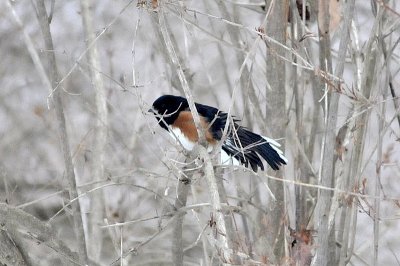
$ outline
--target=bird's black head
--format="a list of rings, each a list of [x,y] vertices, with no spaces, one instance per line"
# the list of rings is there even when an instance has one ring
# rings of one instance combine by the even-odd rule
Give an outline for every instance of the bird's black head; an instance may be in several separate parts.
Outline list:
[[[158,121],[161,127],[167,130],[167,126],[165,124],[169,125],[173,124],[176,119],[179,115],[180,111],[187,110],[189,107],[187,100],[183,97],[170,95],[163,95],[156,100],[153,104],[151,109],[149,111],[155,114]]]

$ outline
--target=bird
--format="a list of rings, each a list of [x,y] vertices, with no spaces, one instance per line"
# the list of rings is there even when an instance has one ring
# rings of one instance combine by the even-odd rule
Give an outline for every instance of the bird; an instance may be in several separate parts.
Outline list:
[[[223,141],[221,148],[221,163],[237,165],[242,164],[247,168],[251,168],[255,173],[259,170],[264,171],[264,165],[261,159],[262,157],[273,170],[279,170],[282,165],[286,165],[288,161],[279,148],[281,145],[274,140],[257,134],[244,127],[239,124],[240,120],[233,118],[229,124],[228,130],[226,136],[223,135],[224,129],[228,119],[228,113],[222,111],[214,107],[202,104],[194,103],[200,118],[200,123],[205,135],[206,140],[209,148],[218,147],[219,142]],[[169,95],[162,95],[153,102],[152,106],[149,110],[156,118],[159,126],[168,131],[173,138],[181,143],[184,149],[192,151],[199,139],[198,134],[192,114],[187,99],[181,96]]]

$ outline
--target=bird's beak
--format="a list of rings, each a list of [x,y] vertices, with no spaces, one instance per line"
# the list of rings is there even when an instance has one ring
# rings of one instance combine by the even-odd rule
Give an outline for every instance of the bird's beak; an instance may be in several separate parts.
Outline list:
[[[156,113],[153,108],[150,108],[147,112],[155,115]]]

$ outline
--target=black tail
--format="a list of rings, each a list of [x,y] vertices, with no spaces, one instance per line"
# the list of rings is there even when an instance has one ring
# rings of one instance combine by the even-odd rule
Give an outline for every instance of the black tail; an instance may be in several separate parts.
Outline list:
[[[282,152],[279,148],[280,144],[271,139],[266,138],[238,126],[235,131],[230,133],[221,148],[229,155],[233,157],[246,167],[250,164],[253,171],[257,172],[258,168],[264,171],[264,166],[260,158],[260,156],[270,165],[273,170],[279,170],[280,165],[286,165],[287,161]]]

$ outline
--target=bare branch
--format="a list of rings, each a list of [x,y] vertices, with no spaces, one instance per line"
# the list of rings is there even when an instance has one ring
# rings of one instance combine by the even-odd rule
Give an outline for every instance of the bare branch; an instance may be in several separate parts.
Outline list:
[[[327,115],[325,138],[325,143],[323,153],[323,162],[320,183],[324,186],[331,186],[334,181],[334,150],[336,142],[336,128],[339,99],[340,95],[337,93],[331,93],[326,96],[330,95],[329,105],[329,109],[326,109]],[[320,191],[316,208],[316,212],[315,216],[318,221],[318,232],[317,251],[315,257],[315,265],[326,265],[332,262],[333,258],[329,257],[329,237],[331,229],[329,226],[329,215],[331,207],[331,194],[327,191]],[[351,20],[353,16],[354,6],[354,0],[351,0],[345,3],[344,20],[341,37],[337,64],[335,70],[335,76],[340,77],[343,75],[344,65],[348,46],[350,38],[350,32]],[[324,65],[328,63],[328,69],[331,68],[330,56],[329,14],[329,3],[322,1],[319,2],[322,3],[320,11],[325,19],[319,22],[319,29],[321,41],[321,61]],[[339,86],[338,81],[335,85]]]
[[[17,233],[21,234],[23,232],[29,232],[30,236],[40,242],[44,243],[51,248],[63,259],[67,259],[74,264],[78,264],[78,256],[67,247],[56,235],[51,226],[39,220],[33,216],[27,213],[22,210],[12,207],[6,204],[0,203],[0,224],[2,224],[6,230],[10,230]]]
[[[96,111],[95,115],[96,127],[94,131],[94,139],[92,165],[92,177],[94,182],[102,180],[104,176],[105,146],[107,142],[107,137],[108,115],[106,97],[102,77],[100,72],[101,68],[96,42],[94,42],[92,46],[87,46],[93,41],[97,39],[93,27],[93,20],[90,10],[91,0],[81,0],[82,19],[84,32],[86,37],[87,51],[87,57],[91,82],[95,92],[95,99]],[[98,223],[104,218],[104,205],[105,207],[104,197],[102,191],[97,192],[93,193],[91,200],[90,222],[89,233],[89,255],[93,260],[98,261],[100,257],[103,237],[102,230],[98,227]]]
[[[59,135],[64,159],[64,163],[66,172],[66,176],[69,183],[69,192],[70,200],[78,197],[78,192],[76,186],[75,174],[71,156],[65,118],[60,90],[56,90],[52,98],[57,118]],[[36,2],[40,27],[43,35],[48,63],[48,74],[51,81],[52,87],[56,87],[59,81],[59,79],[52,38],[49,25],[47,12],[45,7],[44,0],[37,0]],[[72,206],[73,212],[74,228],[75,230],[80,261],[83,264],[87,264],[88,260],[86,250],[86,245],[81,214],[79,201],[76,201]]]
[[[197,151],[200,157],[204,162],[205,175],[208,183],[211,203],[216,217],[216,226],[218,233],[214,245],[219,251],[223,261],[231,261],[231,252],[228,244],[226,226],[222,211],[218,187],[215,178],[216,178],[210,156],[206,149],[204,129],[201,126],[200,118],[194,103],[193,97],[184,73],[181,66],[175,49],[172,44],[168,30],[166,26],[163,6],[160,7],[159,17],[160,29],[171,60],[175,66],[184,92],[189,104],[190,109],[193,115],[194,120],[199,138],[200,145],[197,146]]]

